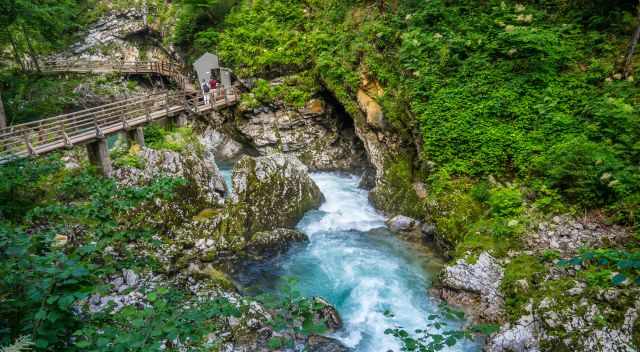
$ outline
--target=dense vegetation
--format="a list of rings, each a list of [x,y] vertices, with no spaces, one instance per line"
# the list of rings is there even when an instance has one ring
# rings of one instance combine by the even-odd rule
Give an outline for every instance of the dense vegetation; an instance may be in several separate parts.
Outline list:
[[[558,261],[558,253],[517,255],[506,265],[503,286],[509,318],[517,320],[529,298],[561,297],[570,286],[569,280],[541,280],[549,266],[583,266],[576,278],[593,290],[639,282],[638,229],[640,222],[640,88],[633,76],[622,76],[623,57],[636,22],[633,2],[582,0],[497,1],[449,0],[418,1],[264,0],[182,0],[158,15],[178,18],[170,39],[192,59],[205,51],[216,51],[239,76],[259,78],[253,91],[242,99],[251,108],[277,99],[298,108],[321,89],[333,95],[355,119],[359,116],[356,93],[365,78],[380,83],[385,93],[379,98],[390,130],[402,137],[406,151],[387,161],[387,178],[396,188],[389,197],[399,208],[389,209],[433,221],[456,258],[490,249],[498,257],[522,248],[522,239],[538,219],[560,213],[603,215],[600,221],[625,225],[637,233],[620,248],[585,249],[579,256]],[[157,270],[160,264],[127,248],[130,243],[155,243],[152,235],[161,229],[144,221],[137,209],[151,206],[153,200],[173,200],[183,180],[163,178],[143,187],[117,187],[114,182],[96,177],[91,171],[65,171],[57,157],[2,167],[0,175],[0,346],[29,334],[40,350],[147,350],[186,335],[197,346],[218,323],[215,318],[236,315],[243,309],[220,299],[192,307],[190,293],[170,282],[146,293],[147,307],[87,316],[77,313],[76,303],[105,290],[102,279],[124,269]],[[2,61],[14,63],[0,78],[7,114],[16,122],[52,115],[68,108],[72,89],[80,79],[58,80],[18,73],[26,58],[58,50],[72,40],[74,31],[95,18],[104,8],[86,13],[94,2],[59,0],[46,2],[0,1]],[[153,125],[146,130],[149,145],[178,151],[186,131],[169,134]],[[408,349],[421,344],[444,345],[449,343],[428,333],[418,342],[395,330]],[[429,192],[426,201],[406,193],[414,181],[426,182]],[[142,162],[123,149],[114,155],[118,166],[136,166]],[[270,87],[266,80],[287,75],[284,85]],[[524,279],[534,286],[527,292],[520,291],[516,283]],[[635,298],[627,292],[618,299],[621,307]],[[106,247],[114,248],[124,256],[114,261]]]
[[[390,211],[416,216],[435,223],[452,256],[461,257],[487,249],[499,257],[523,249],[523,239],[540,220],[555,214],[591,215],[602,222],[623,224],[637,233],[640,219],[640,153],[640,88],[633,76],[623,76],[624,56],[637,22],[634,2],[562,1],[475,1],[467,0],[403,1],[260,0],[239,2],[221,24],[197,32],[190,52],[216,51],[239,76],[269,79],[280,76],[309,77],[335,97],[355,119],[361,116],[355,95],[365,79],[379,82],[385,93],[378,99],[391,130],[405,140],[404,150],[386,161],[386,177],[392,190],[384,194]],[[572,280],[562,279],[542,283],[542,278],[559,256],[551,250],[543,255],[519,255],[507,267],[503,284],[509,317],[516,319],[529,299],[558,295],[572,285]],[[578,278],[596,292],[601,287],[618,286],[627,278],[636,278],[637,235],[620,247],[590,251],[573,260],[585,265]],[[246,100],[248,104],[277,98],[295,103],[286,93],[294,89],[273,91],[261,80]],[[429,192],[426,201],[412,196],[412,181],[425,181]],[[318,85],[296,85],[307,96],[317,93]],[[532,284],[528,292],[520,291],[515,283],[521,279]],[[624,303],[634,299],[625,293]],[[420,141],[417,156],[414,140]],[[614,325],[617,318],[606,318]]]

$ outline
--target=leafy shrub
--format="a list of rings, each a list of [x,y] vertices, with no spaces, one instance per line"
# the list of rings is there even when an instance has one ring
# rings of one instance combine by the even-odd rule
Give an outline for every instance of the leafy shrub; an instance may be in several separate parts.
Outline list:
[[[592,142],[581,136],[575,136],[562,141],[552,147],[538,158],[534,159],[534,163],[538,172],[542,174],[551,186],[560,190],[566,197],[589,207],[601,206],[611,202],[624,192],[625,187],[632,187],[622,182],[634,179],[626,171],[624,165],[611,148],[605,145]]]
[[[586,250],[582,251],[579,255],[569,259],[559,261],[559,266],[580,266],[586,270],[582,273],[590,285],[604,287],[621,285],[628,281],[636,285],[640,285],[640,252],[636,250],[630,251],[626,251],[603,248],[605,249]]]
[[[502,187],[491,190],[487,201],[490,207],[491,213],[493,216],[502,217],[507,217],[521,214],[523,201],[522,195],[518,189],[514,187]]]

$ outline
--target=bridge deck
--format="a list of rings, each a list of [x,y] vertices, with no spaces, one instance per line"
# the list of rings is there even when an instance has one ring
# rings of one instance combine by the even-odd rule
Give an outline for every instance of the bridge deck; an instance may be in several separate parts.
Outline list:
[[[239,99],[234,89],[213,91],[212,104],[204,104],[202,93],[192,85],[184,70],[180,66],[164,62],[122,62],[88,61],[76,60],[78,61],[51,61],[40,63],[41,72],[53,72],[102,73],[115,72],[135,74],[153,73],[169,77],[182,89],[178,92],[155,94],[127,99],[96,107],[27,123],[9,126],[0,130],[0,164],[19,158],[46,153],[55,150],[89,142],[120,131],[128,130],[145,123],[157,120],[183,112],[204,112],[233,104]],[[34,70],[34,66],[28,68]]]
[[[42,154],[59,149],[89,142],[120,131],[125,131],[146,123],[157,120],[183,112],[205,112],[234,104],[238,99],[235,92],[217,95],[209,104],[204,104],[202,94],[196,93],[175,92],[137,97],[93,108],[28,123],[10,126],[0,130],[0,163],[27,156]]]

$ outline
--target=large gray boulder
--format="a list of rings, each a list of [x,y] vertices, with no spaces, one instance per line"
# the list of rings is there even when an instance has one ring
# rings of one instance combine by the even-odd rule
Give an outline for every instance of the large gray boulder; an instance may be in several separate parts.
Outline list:
[[[242,145],[220,130],[208,127],[199,138],[200,142],[204,147],[205,157],[211,159],[222,161],[230,160],[239,156],[243,148]]]
[[[278,154],[255,158],[246,156],[239,160],[233,169],[233,206],[246,215],[246,231],[251,234],[261,231],[270,230],[277,228],[292,228],[302,217],[306,212],[319,206],[323,200],[323,196],[318,187],[308,174],[307,167],[294,156]]]
[[[441,291],[441,297],[449,303],[464,306],[472,310],[473,315],[487,321],[501,321],[504,314],[504,299],[500,289],[500,285],[505,272],[496,259],[486,252],[482,252],[479,256],[476,262],[471,264],[465,259],[458,260],[456,264],[445,268],[441,275],[441,283],[443,287]]]

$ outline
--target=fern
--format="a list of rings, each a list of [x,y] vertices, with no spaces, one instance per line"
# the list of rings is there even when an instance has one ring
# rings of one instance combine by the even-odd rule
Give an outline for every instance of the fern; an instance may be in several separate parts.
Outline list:
[[[3,347],[0,347],[0,352],[19,352],[30,351],[32,346],[34,345],[33,341],[32,341],[30,336],[25,336],[18,337],[16,340],[12,345]]]

